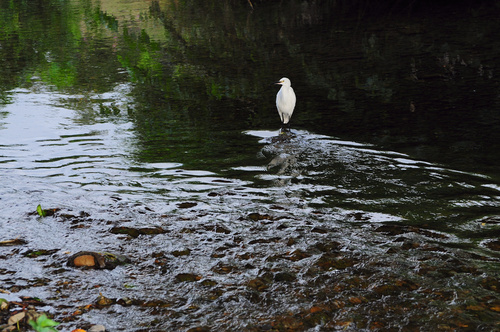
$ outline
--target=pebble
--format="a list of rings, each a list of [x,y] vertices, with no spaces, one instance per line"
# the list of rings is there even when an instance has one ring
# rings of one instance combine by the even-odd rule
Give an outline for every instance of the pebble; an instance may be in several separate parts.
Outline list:
[[[105,332],[106,330],[106,328],[102,325],[94,325],[87,331],[90,332]]]

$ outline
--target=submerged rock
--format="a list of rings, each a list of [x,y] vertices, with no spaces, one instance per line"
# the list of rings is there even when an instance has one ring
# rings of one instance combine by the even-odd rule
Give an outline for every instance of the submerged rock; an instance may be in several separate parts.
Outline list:
[[[177,204],[178,209],[179,208],[186,209],[191,208],[197,205],[197,203],[195,202],[185,202]]]
[[[98,269],[112,269],[119,265],[130,263],[130,259],[122,255],[114,254],[105,252],[101,253],[97,252],[82,251],[75,254],[69,257],[68,260],[67,265],[73,267],[82,267]]]
[[[15,238],[17,239],[13,239],[0,241],[0,246],[9,246],[22,245],[27,244],[27,241],[24,240],[19,238]]]
[[[134,238],[136,238],[140,235],[153,235],[166,233],[166,232],[163,228],[159,227],[155,227],[135,228],[122,226],[120,227],[113,227],[110,231],[111,233],[116,234],[125,234],[130,236]]]
[[[500,240],[494,240],[486,243],[486,247],[487,247],[492,250],[496,251],[500,251]]]
[[[296,280],[297,278],[296,274],[288,272],[279,272],[274,275],[274,280],[280,282],[292,282]]]
[[[249,281],[248,280],[247,287],[253,289],[257,291],[262,292],[268,289],[269,288],[269,284],[267,280],[263,278],[258,277]]]
[[[267,214],[254,213],[250,213],[248,216],[248,218],[254,221],[265,220],[273,220],[273,217]]]
[[[98,325],[100,324],[91,326],[89,330],[87,331],[90,332],[102,332],[106,331],[106,328],[102,325]]]
[[[106,297],[101,293],[99,293],[99,295],[95,302],[95,303],[97,306],[102,307],[109,306],[116,303],[116,301],[112,299]]]
[[[182,273],[175,276],[175,280],[178,282],[193,282],[201,280],[202,277],[198,275],[189,273]]]
[[[172,252],[172,255],[176,257],[185,256],[189,256],[191,252],[191,250],[189,249],[185,249],[181,250],[176,250]]]
[[[208,327],[204,326],[201,326],[199,327],[190,328],[190,329],[186,331],[189,332],[208,332],[212,330]]]

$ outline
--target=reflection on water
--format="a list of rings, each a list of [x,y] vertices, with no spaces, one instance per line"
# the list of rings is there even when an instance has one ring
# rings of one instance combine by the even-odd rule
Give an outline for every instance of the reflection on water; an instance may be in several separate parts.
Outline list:
[[[487,38],[499,20],[479,22],[490,14],[480,11],[457,25],[434,15],[418,21],[396,17],[383,22],[367,18],[364,26],[312,4],[291,2],[286,8],[279,3],[246,3],[200,4],[201,10],[191,10],[198,1],[100,3],[84,1],[50,2],[52,10],[34,9],[23,3],[2,4],[0,39],[0,99],[0,204],[2,208],[0,241],[21,237],[28,244],[14,248],[0,246],[0,288],[12,292],[8,297],[35,296],[43,298],[52,314],[69,330],[87,322],[105,325],[109,330],[146,331],[185,330],[195,327],[222,330],[380,330],[498,329],[498,212],[500,205],[498,169],[498,87],[496,54],[487,47],[497,42]],[[279,135],[272,83],[287,72],[292,67],[298,100],[291,133]],[[65,265],[68,254],[82,250],[119,252],[135,263],[109,271],[76,270]],[[160,234],[131,236],[110,232],[114,227],[161,228]],[[85,309],[100,292],[117,302],[108,307]],[[46,208],[62,208],[54,217],[38,218],[32,213],[39,203]],[[51,254],[32,258],[27,253],[44,248]],[[68,314],[79,306],[82,315]],[[472,50],[468,43],[472,40],[480,46]],[[433,28],[440,21],[444,29]]]
[[[2,286],[18,296],[34,294],[50,300],[56,318],[65,306],[87,306],[100,292],[120,303],[112,308],[88,311],[81,319],[120,330],[157,331],[208,325],[223,330],[236,330],[280,322],[291,312],[306,316],[314,306],[322,306],[323,321],[308,321],[309,327],[325,324],[326,330],[349,323],[362,328],[369,325],[365,317],[372,317],[388,327],[393,319],[403,319],[397,327],[421,326],[432,330],[442,319],[432,313],[436,310],[451,320],[463,306],[476,300],[473,293],[488,297],[490,278],[498,266],[498,255],[489,244],[495,242],[497,222],[487,217],[499,207],[499,185],[488,176],[454,170],[445,166],[418,160],[409,155],[380,149],[375,146],[297,130],[284,137],[278,131],[252,130],[237,133],[246,146],[234,152],[250,151],[239,165],[230,157],[215,172],[213,160],[205,163],[212,169],[192,168],[174,160],[159,162],[137,162],[133,157],[141,144],[127,115],[94,114],[90,116],[62,105],[79,97],[40,90],[16,90],[11,92],[13,103],[5,106],[4,130],[0,131],[1,145],[0,179],[3,212],[2,239],[21,238],[27,241],[29,250],[57,250],[51,257],[36,259],[15,255],[7,248],[3,249],[7,273],[1,280]],[[82,250],[118,251],[130,257],[136,264],[104,272],[61,269],[68,252],[73,253]],[[110,234],[109,229],[114,226],[135,227],[161,227],[165,233],[134,238]],[[59,216],[40,219],[28,214],[37,204],[64,209]],[[468,324],[494,324],[496,312],[487,309],[485,315],[464,314],[462,318]],[[23,286],[41,274],[54,277],[39,290]],[[407,308],[393,316],[374,310],[378,306]],[[63,276],[73,287],[62,290],[58,279]],[[185,275],[194,275],[198,282],[178,282]],[[113,92],[117,100],[127,100],[118,92],[127,90],[119,87]],[[112,102],[101,96],[94,97],[106,105]],[[430,302],[423,316],[418,307]],[[222,319],[223,313],[229,311],[230,319]],[[188,256],[172,254],[188,250]],[[302,318],[293,324],[303,324]]]

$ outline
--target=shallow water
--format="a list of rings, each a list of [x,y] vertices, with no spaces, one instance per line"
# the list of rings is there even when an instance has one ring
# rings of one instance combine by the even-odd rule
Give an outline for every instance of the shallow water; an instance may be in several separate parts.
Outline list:
[[[39,297],[64,331],[99,323],[115,331],[164,331],[203,328],[207,330],[312,330],[387,330],[402,331],[463,330],[489,331],[499,329],[498,270],[499,266],[498,239],[500,189],[495,138],[498,134],[494,109],[476,103],[476,117],[469,119],[471,104],[463,104],[463,89],[470,89],[458,75],[466,76],[473,88],[483,87],[484,96],[495,102],[496,64],[487,53],[464,63],[445,61],[444,73],[426,78],[419,95],[411,88],[397,90],[389,73],[383,81],[380,60],[390,56],[392,49],[377,48],[377,37],[394,38],[391,28],[360,33],[344,21],[321,25],[322,18],[310,8],[289,9],[304,21],[287,22],[276,4],[250,12],[247,7],[224,7],[224,29],[189,11],[189,4],[176,7],[168,3],[146,5],[132,2],[134,9],[73,1],[46,15],[85,18],[86,28],[65,27],[73,35],[64,42],[66,54],[57,48],[20,52],[37,60],[21,69],[14,55],[6,58],[18,80],[2,82],[0,122],[0,204],[2,208],[0,241],[20,238],[26,243],[0,247],[0,287],[10,301],[24,296]],[[280,62],[292,65],[304,63],[294,86],[303,104],[298,106],[290,134],[280,135],[273,100],[276,88],[261,82],[283,74],[269,73],[268,65]],[[66,266],[67,257],[81,250],[124,254],[133,262],[110,270],[82,270]],[[324,50],[305,62],[315,44],[349,39],[354,45],[339,52],[355,53],[359,42],[367,53],[338,60],[338,47]],[[251,22],[277,14],[280,42],[269,36]],[[246,47],[252,48],[253,77],[237,69]],[[401,41],[414,43],[427,33],[411,21]],[[411,101],[427,111],[407,113],[398,108],[401,90],[408,92],[404,110]],[[31,24],[32,31],[19,30],[20,45],[29,45],[26,35],[46,28]],[[60,209],[52,216],[41,218],[35,213],[37,206]],[[434,87],[444,85],[447,107],[437,101]],[[415,55],[422,72],[427,67],[425,52]],[[471,128],[453,127],[453,118],[475,125]],[[108,305],[95,305],[99,293],[113,301]],[[144,232],[138,236],[118,232],[125,227]],[[378,71],[378,76],[361,77],[370,66]],[[338,61],[363,67],[346,70]],[[49,39],[61,32],[53,22]],[[3,46],[12,40],[12,33],[2,35]],[[233,49],[230,45],[245,41],[247,46]],[[287,34],[286,29],[302,30],[300,35]],[[16,8],[29,23],[30,13]],[[215,18],[218,8],[208,8],[208,14]],[[177,10],[177,20],[166,9]],[[411,61],[401,66],[411,72]],[[58,66],[70,66],[60,75]],[[473,17],[464,25],[478,24]],[[485,73],[478,75],[483,60]],[[456,114],[446,113],[451,104]],[[324,72],[314,80],[309,75]]]

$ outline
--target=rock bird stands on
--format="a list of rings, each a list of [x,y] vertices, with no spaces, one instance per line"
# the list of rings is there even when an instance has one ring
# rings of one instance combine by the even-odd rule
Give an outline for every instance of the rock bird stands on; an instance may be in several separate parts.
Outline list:
[[[288,78],[284,77],[275,84],[281,85],[281,87],[277,94],[276,100],[276,104],[278,112],[282,121],[283,125],[287,125],[293,113],[296,102],[296,97],[293,89],[291,86],[291,82]]]

